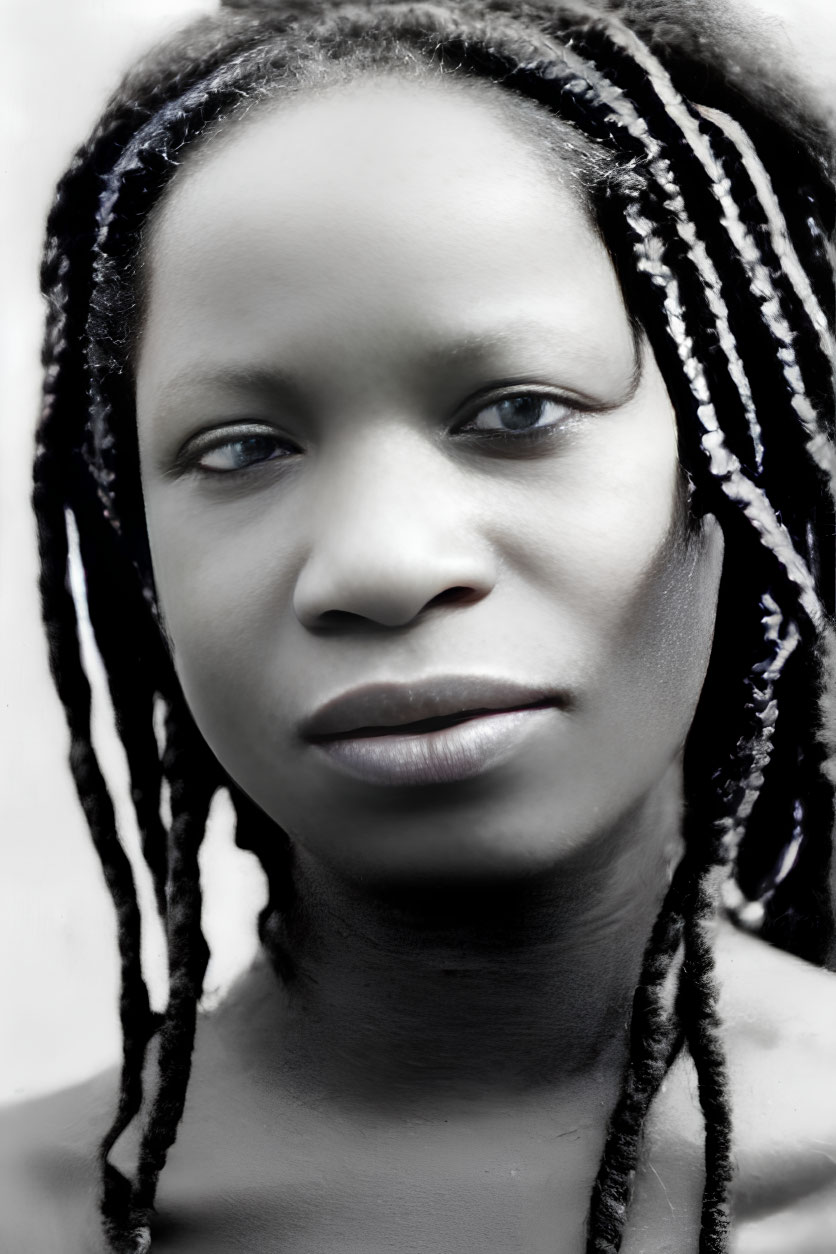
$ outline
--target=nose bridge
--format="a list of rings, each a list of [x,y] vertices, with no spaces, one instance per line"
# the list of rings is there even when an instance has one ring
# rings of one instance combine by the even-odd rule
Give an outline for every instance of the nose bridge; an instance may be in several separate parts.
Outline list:
[[[348,614],[388,626],[405,625],[437,597],[456,591],[456,599],[472,601],[486,594],[493,582],[491,554],[478,532],[466,494],[454,470],[426,438],[384,426],[343,441],[323,460],[311,512],[308,550],[295,586],[294,606],[297,617],[307,626],[321,625],[325,615]]]

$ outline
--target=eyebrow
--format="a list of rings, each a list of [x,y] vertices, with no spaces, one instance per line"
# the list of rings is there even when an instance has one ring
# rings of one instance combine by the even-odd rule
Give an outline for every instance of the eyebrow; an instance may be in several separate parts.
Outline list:
[[[272,396],[280,392],[291,394],[299,390],[291,375],[277,366],[246,363],[241,365],[201,366],[190,366],[176,373],[165,382],[161,392],[167,399],[180,391],[198,387],[225,388]]]
[[[294,375],[277,364],[242,363],[242,364],[210,366],[194,365],[177,372],[162,386],[161,395],[167,403],[177,399],[177,393],[197,387],[242,392],[268,399],[279,397],[285,400],[302,401],[302,389]],[[515,349],[525,336],[543,335],[544,325],[531,319],[508,327],[479,330],[446,339],[428,339],[418,347],[425,361],[439,367],[468,363],[474,365],[504,349]],[[640,325],[630,317],[630,328],[633,347],[633,364],[627,387],[612,407],[628,403],[636,394],[643,375],[646,338]],[[569,342],[570,357],[584,358],[583,344],[564,329],[555,331],[555,336]]]

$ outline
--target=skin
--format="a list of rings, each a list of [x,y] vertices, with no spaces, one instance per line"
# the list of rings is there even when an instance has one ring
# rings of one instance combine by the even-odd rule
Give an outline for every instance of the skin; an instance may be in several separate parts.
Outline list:
[[[159,1250],[251,1250],[326,1251],[575,1254],[626,1050],[625,1025],[641,955],[680,838],[681,752],[708,664],[723,542],[713,517],[687,531],[672,409],[650,347],[637,348],[606,251],[568,180],[545,165],[488,95],[451,86],[369,80],[259,113],[183,167],[153,224],[147,250],[145,319],[136,362],[138,426],[146,510],[158,590],[178,673],[200,728],[225,768],[294,839],[301,923],[293,940],[299,977],[284,989],[262,961],[199,1030],[189,1107],[161,1184]],[[737,1134],[735,1254],[817,1253],[833,1218],[836,1104],[827,1076],[836,1024],[831,978],[722,926],[716,939]],[[362,682],[457,674],[502,676],[542,685],[561,699],[501,764],[470,780],[441,786],[387,788],[350,778],[298,734],[300,722],[323,701]],[[702,1130],[689,1063],[680,1061],[650,1118],[626,1253],[697,1250]],[[25,1197],[61,1196],[77,1249],[90,1249],[89,1170],[76,1136],[54,1131],[112,1095],[112,1077],[27,1121],[52,1128],[52,1161],[28,1133]],[[521,392],[546,396],[544,436],[523,446],[492,441],[476,429],[496,421],[498,396]],[[235,472],[225,469],[256,449],[262,460]],[[129,1136],[116,1155],[131,1162]]]
[[[136,365],[138,431],[148,525],[159,596],[183,689],[206,740],[238,783],[292,835],[306,920],[297,960],[309,978],[291,996],[279,1052],[300,1083],[389,1108],[469,1096],[478,1104],[539,1074],[572,1079],[594,1066],[594,1089],[620,1072],[625,1013],[679,831],[680,756],[708,661],[723,541],[713,518],[686,540],[674,416],[652,352],[636,345],[608,256],[580,203],[481,93],[380,80],[260,116],[175,185],[153,228],[146,277],[146,314]],[[534,681],[561,701],[505,762],[475,779],[441,787],[388,788],[348,778],[298,734],[306,716],[328,699],[365,681],[414,681],[451,673]],[[510,391],[549,398],[539,441],[491,441],[497,399]],[[232,472],[243,434],[260,434],[274,456]],[[465,972],[452,987],[444,971]]]
[[[627,812],[646,803],[683,744],[707,664],[722,543],[716,524],[691,546],[682,546],[675,422],[661,378],[646,347],[640,384],[634,389],[635,347],[612,268],[580,205],[479,97],[381,83],[258,119],[175,188],[154,231],[136,379],[143,483],[157,586],[183,689],[207,741],[236,780],[314,858],[352,879],[413,882],[417,875],[508,877],[540,871],[612,833]],[[343,778],[298,739],[298,724],[323,701],[362,682],[420,679],[450,673],[509,677],[564,694],[566,707],[520,759],[473,788],[423,793],[419,807],[408,807],[398,790],[370,789]],[[508,387],[554,395],[551,435],[513,449],[460,430]],[[244,426],[300,451],[233,476],[181,464],[207,430],[217,442]],[[451,135],[440,141],[453,99],[459,106]],[[218,380],[250,371],[258,385]],[[209,450],[207,465],[223,464],[224,449]],[[250,187],[245,218],[236,190]]]

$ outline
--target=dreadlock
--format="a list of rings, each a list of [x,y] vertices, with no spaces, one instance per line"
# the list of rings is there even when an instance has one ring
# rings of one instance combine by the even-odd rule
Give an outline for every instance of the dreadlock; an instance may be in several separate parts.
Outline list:
[[[708,927],[722,899],[737,921],[810,960],[824,961],[833,925],[826,890],[836,779],[827,775],[822,699],[833,647],[835,557],[832,239],[835,207],[826,126],[783,81],[730,64],[721,21],[669,15],[660,3],[591,8],[578,0],[464,0],[458,4],[227,0],[226,7],[151,55],[125,82],[60,182],[48,226],[41,282],[48,301],[43,414],[38,428],[34,492],[41,560],[41,590],[52,672],[70,725],[70,766],[118,917],[123,1055],[119,1108],[101,1147],[103,1224],[112,1250],[125,1254],[148,1251],[156,1186],[183,1111],[208,948],[201,931],[198,854],[213,793],[228,787],[238,815],[236,841],[262,859],[271,892],[258,931],[283,978],[294,973],[282,923],[293,904],[291,850],[288,838],[228,781],[199,734],[177,684],[159,617],[141,506],[130,353],[141,315],[143,229],[187,149],[274,95],[381,67],[412,74],[453,74],[488,83],[557,136],[574,140],[563,148],[613,258],[629,310],[650,338],[678,417],[681,462],[693,489],[691,512],[716,514],[727,542],[714,651],[686,751],[684,848],[647,946],[634,999],[623,1087],[611,1118],[588,1216],[587,1254],[615,1254],[621,1245],[647,1110],[681,1048],[694,1059],[705,1126],[705,1169],[699,1254],[728,1250],[731,1118]],[[68,571],[72,532],[77,533],[89,611],[129,769],[133,804],[169,950],[169,998],[162,1016],[152,1014],[140,960],[140,915],[132,873],[90,735],[90,700]],[[157,1080],[132,1181],[109,1162],[110,1149],[141,1108],[146,1050],[157,1034]],[[163,788],[170,796],[170,820],[160,817]],[[154,730],[157,707],[166,711],[161,736]]]

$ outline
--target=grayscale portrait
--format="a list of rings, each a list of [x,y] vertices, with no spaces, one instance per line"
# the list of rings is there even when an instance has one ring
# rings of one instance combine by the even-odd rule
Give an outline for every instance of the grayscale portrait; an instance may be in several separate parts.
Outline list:
[[[7,1039],[0,1116],[0,1252],[52,1254],[833,1254],[836,1246],[836,960],[831,863],[836,781],[836,407],[834,403],[834,115],[836,20],[827,6],[634,0],[199,0],[130,17],[9,10],[14,185],[38,159],[44,189],[17,239],[29,310],[41,243],[41,366],[8,301],[3,326],[14,358],[3,547],[21,595],[9,598],[5,881]],[[68,119],[37,55],[44,41],[66,81]],[[92,38],[109,20],[125,39],[107,58]]]

